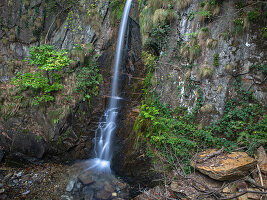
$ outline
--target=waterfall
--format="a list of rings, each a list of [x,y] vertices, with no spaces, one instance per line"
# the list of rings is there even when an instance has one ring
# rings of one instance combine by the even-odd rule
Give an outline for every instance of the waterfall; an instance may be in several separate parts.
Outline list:
[[[132,0],[127,0],[124,9],[120,26],[117,42],[116,50],[114,67],[114,71],[111,88],[111,93],[109,101],[108,109],[105,111],[104,118],[100,123],[96,131],[95,138],[95,146],[94,150],[95,150],[96,157],[93,161],[93,165],[90,167],[100,171],[109,172],[111,171],[110,167],[110,163],[112,158],[112,137],[116,128],[116,121],[118,113],[119,105],[120,98],[118,92],[118,86],[121,62],[124,43],[124,39],[127,26],[127,23],[131,5]]]

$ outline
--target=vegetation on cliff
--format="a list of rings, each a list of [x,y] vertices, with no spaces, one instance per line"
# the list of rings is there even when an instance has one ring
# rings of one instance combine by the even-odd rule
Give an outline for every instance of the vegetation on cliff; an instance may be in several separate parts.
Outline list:
[[[221,64],[220,54],[216,50],[219,38],[213,39],[207,26],[219,15],[222,1],[202,1],[197,5],[195,11],[187,12],[189,22],[195,18],[200,22],[201,28],[196,32],[192,32],[185,35],[189,39],[186,41],[181,40],[177,41],[177,46],[178,50],[177,55],[169,55],[169,65],[174,66],[181,61],[187,63],[186,67],[181,67],[181,71],[188,71],[182,75],[183,79],[183,85],[177,87],[179,95],[177,101],[184,96],[190,96],[196,99],[193,107],[189,109],[183,105],[174,107],[166,103],[162,103],[162,97],[156,86],[167,84],[166,79],[176,81],[171,73],[166,77],[158,77],[155,73],[163,57],[168,55],[169,43],[172,39],[168,36],[173,32],[170,27],[172,20],[181,18],[182,10],[186,9],[193,1],[146,1],[139,1],[143,6],[140,18],[140,26],[145,50],[143,58],[146,66],[147,74],[144,84],[144,98],[141,106],[139,115],[135,123],[134,129],[137,137],[136,144],[144,143],[147,147],[147,155],[156,161],[159,159],[168,167],[174,167],[178,163],[183,164],[188,174],[190,171],[190,158],[197,152],[210,148],[216,148],[220,149],[222,146],[229,151],[240,149],[245,150],[251,154],[261,145],[266,148],[267,142],[266,137],[267,129],[267,125],[266,105],[257,100],[250,89],[245,88],[240,74],[232,74],[233,87],[231,92],[235,94],[233,97],[226,99],[224,111],[218,120],[212,122],[204,125],[200,122],[208,115],[212,115],[216,110],[213,105],[209,104],[203,96],[203,89],[200,85],[200,82],[212,79]],[[239,17],[233,21],[234,27],[233,32],[224,32],[220,35],[227,40],[231,37],[235,37],[247,30],[256,19],[264,18],[264,13],[260,6],[256,4],[248,4],[249,10],[244,10],[245,4],[237,3],[236,8]],[[199,80],[192,80],[189,73],[198,66],[198,59],[207,48],[210,51],[215,51],[212,57],[211,64],[205,63],[197,68]],[[249,73],[262,73],[266,75],[266,64],[255,64],[250,67]],[[235,68],[225,64],[224,70],[232,72]],[[260,33],[263,39],[265,34]],[[218,88],[219,93],[223,88]],[[174,13],[169,15],[165,13]],[[259,23],[260,28],[263,25]]]

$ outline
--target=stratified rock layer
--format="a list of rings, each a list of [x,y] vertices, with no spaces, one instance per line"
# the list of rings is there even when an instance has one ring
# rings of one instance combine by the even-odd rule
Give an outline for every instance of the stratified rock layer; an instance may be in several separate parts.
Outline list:
[[[204,174],[216,180],[221,180],[219,181],[228,180],[232,180],[238,177],[240,177],[244,176],[253,168],[254,168],[257,162],[246,153],[245,152],[241,152],[223,153],[213,157],[203,162],[203,158],[212,153],[216,152],[216,150],[212,149],[213,150],[208,150],[201,153],[197,155],[197,159],[191,162],[191,165],[199,171]]]

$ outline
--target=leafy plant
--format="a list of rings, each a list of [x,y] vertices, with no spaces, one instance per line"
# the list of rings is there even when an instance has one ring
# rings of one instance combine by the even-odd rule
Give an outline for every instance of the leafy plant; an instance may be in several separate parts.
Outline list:
[[[18,87],[23,91],[30,90],[33,92],[33,104],[37,105],[42,102],[46,102],[53,101],[54,99],[53,93],[63,88],[63,86],[61,83],[61,78],[63,70],[69,65],[71,61],[67,55],[67,51],[63,50],[56,51],[53,46],[45,45],[38,46],[40,47],[35,46],[30,48],[30,57],[26,60],[31,68],[30,72],[24,73],[19,72],[16,77],[12,79],[12,84]]]
[[[97,59],[97,55],[93,55],[92,53],[92,49],[86,54],[89,54],[88,59],[87,57],[86,61],[83,66],[78,69],[76,77],[77,81],[75,91],[81,94],[82,94],[84,102],[86,99],[90,104],[90,101],[93,95],[97,95],[99,90],[99,85],[102,80],[102,76],[99,72],[99,70],[96,59]],[[81,47],[83,51],[83,47],[79,46]]]
[[[215,67],[219,67],[220,63],[220,58],[218,53],[215,53],[213,57],[213,64]]]

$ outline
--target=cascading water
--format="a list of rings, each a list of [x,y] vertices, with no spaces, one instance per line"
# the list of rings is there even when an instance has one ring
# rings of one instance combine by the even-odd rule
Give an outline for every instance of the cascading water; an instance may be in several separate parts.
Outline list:
[[[96,129],[95,142],[95,150],[96,158],[92,160],[92,164],[90,168],[98,171],[105,172],[109,172],[111,171],[110,167],[110,163],[112,158],[112,153],[111,149],[112,137],[116,128],[116,119],[118,114],[118,110],[120,98],[118,94],[118,86],[120,70],[120,66],[121,62],[124,43],[124,39],[127,26],[127,23],[131,5],[132,0],[127,0],[124,10],[120,26],[116,49],[114,69],[114,73],[112,83],[111,92],[111,96],[109,102],[109,106],[104,115],[104,121],[100,122],[97,131]]]

